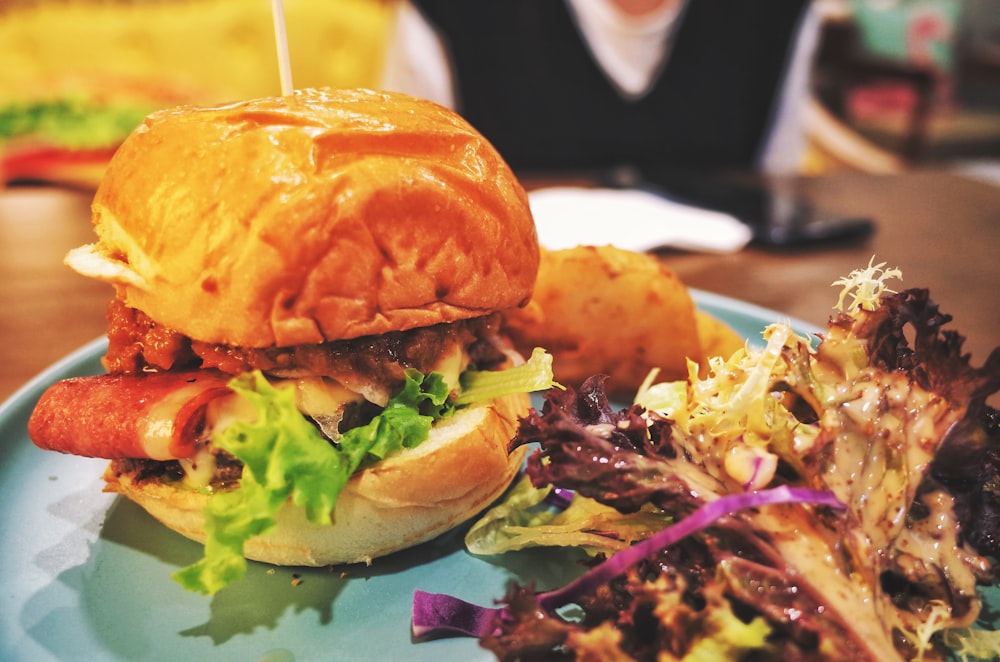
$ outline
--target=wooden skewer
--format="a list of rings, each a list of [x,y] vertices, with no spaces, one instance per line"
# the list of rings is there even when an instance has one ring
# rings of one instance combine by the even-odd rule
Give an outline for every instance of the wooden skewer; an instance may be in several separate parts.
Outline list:
[[[288,46],[283,0],[272,0],[272,15],[275,33],[276,46],[278,61],[282,96],[290,96],[293,92],[292,76]]]

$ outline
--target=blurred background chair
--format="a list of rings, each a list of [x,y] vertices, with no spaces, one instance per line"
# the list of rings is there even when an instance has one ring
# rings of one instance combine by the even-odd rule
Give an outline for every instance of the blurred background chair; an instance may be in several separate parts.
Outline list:
[[[897,160],[902,167],[939,167],[962,169],[973,163],[992,164],[1000,163],[1000,3],[990,0],[821,0],[826,12],[813,71],[813,89],[816,105],[810,115],[819,135],[848,133]]]
[[[846,117],[850,111],[851,99],[860,90],[871,90],[880,84],[885,92],[900,92],[905,98],[905,114],[898,150],[902,157],[911,160],[920,157],[926,138],[927,124],[935,98],[938,76],[932,64],[903,57],[891,57],[863,48],[860,41],[858,20],[853,16],[840,18],[832,17],[825,22],[813,71],[813,88],[818,101],[833,117]]]
[[[835,115],[813,96],[806,107],[804,121],[807,143],[801,169],[803,175],[818,175],[848,171],[876,174],[895,174],[905,169],[905,159],[871,142]]]

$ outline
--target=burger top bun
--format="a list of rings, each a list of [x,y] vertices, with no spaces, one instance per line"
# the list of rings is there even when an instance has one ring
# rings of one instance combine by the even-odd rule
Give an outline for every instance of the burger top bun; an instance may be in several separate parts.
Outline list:
[[[286,97],[264,98],[211,108],[184,107],[153,113],[129,136],[113,158],[93,202],[93,220],[99,242],[72,251],[66,261],[83,274],[112,282],[126,304],[197,340],[250,347],[285,346],[351,338],[470,318],[523,304],[531,295],[540,256],[526,193],[495,149],[463,119],[437,104],[405,95],[364,90],[308,89]]]

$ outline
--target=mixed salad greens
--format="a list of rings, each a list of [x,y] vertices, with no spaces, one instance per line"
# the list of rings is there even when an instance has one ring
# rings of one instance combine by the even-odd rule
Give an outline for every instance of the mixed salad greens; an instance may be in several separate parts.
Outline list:
[[[582,577],[562,589],[541,593],[515,582],[497,605],[477,606],[451,596],[419,592],[414,596],[413,633],[418,639],[456,632],[474,636],[500,659],[813,660],[932,660],[949,656],[998,659],[1000,635],[977,626],[983,605],[980,589],[997,584],[1000,553],[1000,414],[986,403],[1000,388],[1000,348],[974,368],[958,334],[943,328],[949,320],[920,288],[893,293],[887,283],[901,273],[873,262],[834,284],[842,288],[835,315],[817,343],[778,323],[766,328],[763,347],[747,346],[729,358],[713,357],[703,371],[692,363],[687,381],[644,384],[631,407],[616,411],[605,396],[601,375],[574,389],[548,391],[543,408],[524,419],[512,447],[537,443],[521,482],[467,533],[467,547],[475,554],[496,554],[538,545],[579,547],[588,553]]]

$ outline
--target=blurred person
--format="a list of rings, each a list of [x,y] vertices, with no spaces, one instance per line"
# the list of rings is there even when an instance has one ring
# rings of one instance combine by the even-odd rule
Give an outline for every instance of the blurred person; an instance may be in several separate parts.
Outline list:
[[[808,96],[808,78],[820,22],[811,0],[478,0],[470,3],[447,0],[409,0],[399,3],[383,81],[384,87],[426,97],[459,111],[493,143],[516,170],[546,171],[620,166],[750,169],[782,174],[798,170],[805,147],[802,110]]]

